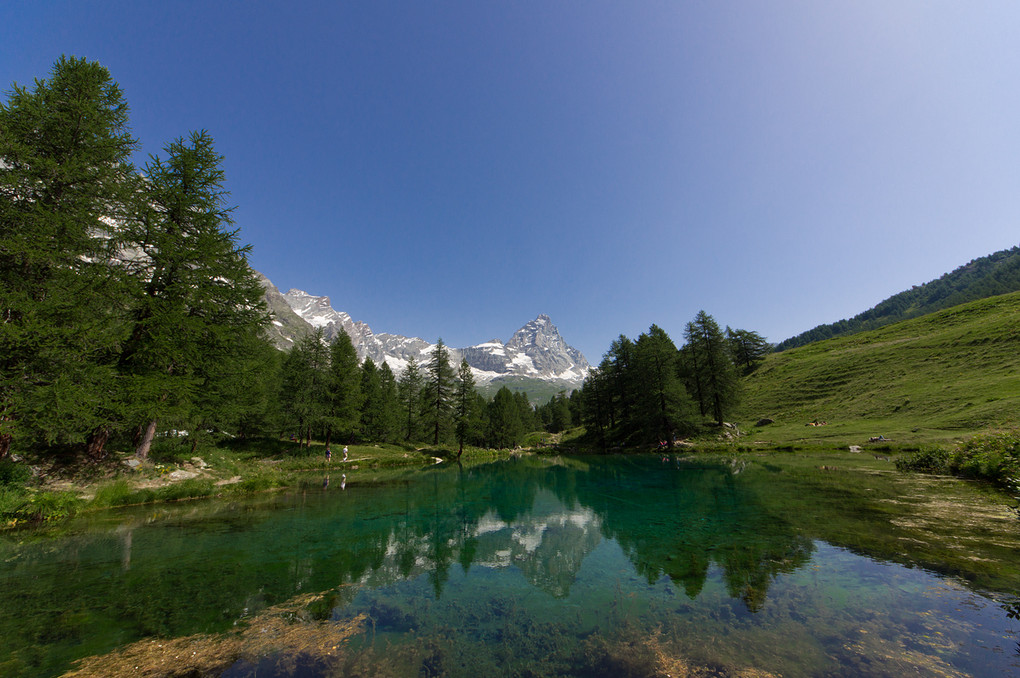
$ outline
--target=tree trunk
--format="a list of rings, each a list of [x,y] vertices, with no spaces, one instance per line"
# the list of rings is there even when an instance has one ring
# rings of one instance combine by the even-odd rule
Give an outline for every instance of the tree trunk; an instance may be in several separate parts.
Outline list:
[[[103,459],[105,456],[105,445],[108,441],[110,436],[110,430],[106,427],[101,427],[96,428],[89,436],[86,445],[86,452],[87,456],[96,461]]]
[[[135,454],[139,459],[147,459],[155,433],[157,422],[154,418],[148,424],[145,428],[140,441],[136,449]]]
[[[10,452],[10,447],[12,440],[12,434],[0,434],[0,460],[7,458]]]

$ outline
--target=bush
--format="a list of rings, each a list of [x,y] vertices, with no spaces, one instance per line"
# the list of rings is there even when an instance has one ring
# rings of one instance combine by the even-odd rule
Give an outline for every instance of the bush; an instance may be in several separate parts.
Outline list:
[[[937,474],[944,474],[950,471],[950,461],[951,455],[949,451],[939,448],[929,448],[920,450],[905,458],[899,458],[895,460],[896,468],[901,471],[908,471]]]
[[[951,466],[953,471],[962,476],[987,480],[1007,488],[1012,486],[1020,477],[1020,429],[1010,431],[988,433],[975,436],[958,447],[953,456]]]
[[[11,515],[17,520],[24,520],[47,521],[68,518],[78,513],[84,505],[84,501],[71,492],[62,491],[58,492],[43,492],[33,495],[25,502],[14,510]]]
[[[19,463],[9,460],[0,461],[0,486],[12,486],[23,485],[31,477],[32,473],[31,469],[27,464]]]

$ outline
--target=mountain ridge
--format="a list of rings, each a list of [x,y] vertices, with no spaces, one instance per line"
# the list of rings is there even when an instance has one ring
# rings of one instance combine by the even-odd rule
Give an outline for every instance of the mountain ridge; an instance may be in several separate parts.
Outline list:
[[[326,341],[332,341],[342,330],[349,335],[361,361],[368,357],[378,364],[385,361],[398,376],[413,357],[420,366],[426,364],[435,345],[419,337],[410,337],[382,332],[376,334],[367,323],[354,320],[348,313],[336,310],[328,296],[311,294],[301,289],[293,288],[282,294],[265,275],[259,274],[264,288],[266,302],[274,316],[269,334],[277,348],[284,350],[320,328]],[[506,380],[518,384],[523,380],[534,380],[562,386],[565,390],[579,389],[591,368],[584,355],[565,341],[548,315],[541,314],[515,331],[507,342],[494,338],[482,343],[462,348],[448,347],[451,363],[455,366],[463,359],[468,362],[478,386],[483,387]]]

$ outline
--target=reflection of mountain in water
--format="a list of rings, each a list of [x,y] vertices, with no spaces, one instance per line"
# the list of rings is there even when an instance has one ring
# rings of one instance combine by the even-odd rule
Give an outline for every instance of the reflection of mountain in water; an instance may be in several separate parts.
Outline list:
[[[493,512],[486,513],[479,522],[474,535],[478,543],[475,552],[474,564],[491,567],[517,567],[534,586],[556,597],[566,596],[584,559],[601,541],[601,521],[590,509],[580,508],[568,511],[549,490],[541,490],[536,497],[531,512],[511,523],[505,522]]]
[[[453,567],[517,568],[531,584],[554,597],[567,597],[584,562],[604,538],[614,539],[648,581],[669,577],[691,597],[698,596],[712,563],[720,568],[730,594],[743,599],[750,610],[760,610],[773,577],[807,562],[812,544],[775,516],[723,465],[698,469],[654,466],[659,460],[630,458],[578,461],[522,460],[473,469],[431,468],[380,484],[349,483],[345,490],[327,489],[278,496],[243,506],[222,503],[192,504],[178,514],[167,508],[124,511],[124,529],[43,541],[0,544],[0,573],[7,584],[0,593],[1,609],[19,609],[17,617],[0,617],[0,638],[28,646],[64,622],[54,616],[52,601],[88,620],[89,628],[105,628],[113,644],[151,635],[177,636],[226,629],[236,620],[307,591],[336,590],[336,605],[352,600],[361,587],[385,587],[426,576],[440,596]]]

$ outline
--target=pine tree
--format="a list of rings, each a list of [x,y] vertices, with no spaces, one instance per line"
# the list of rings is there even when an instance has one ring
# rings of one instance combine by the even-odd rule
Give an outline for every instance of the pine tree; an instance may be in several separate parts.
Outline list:
[[[381,441],[383,437],[383,429],[385,414],[380,378],[378,369],[370,357],[366,357],[362,364],[361,371],[361,389],[363,400],[361,415],[361,429],[366,439],[370,441]]]
[[[757,332],[739,329],[735,330],[727,327],[725,332],[732,361],[747,375],[754,371],[774,348],[764,337]]]
[[[683,350],[684,362],[683,368],[689,384],[694,385],[693,391],[700,403],[702,414],[711,413],[717,424],[722,425],[725,413],[736,404],[739,386],[736,370],[730,359],[725,338],[714,318],[701,310],[693,321],[687,324],[685,331],[686,344]]]
[[[643,385],[637,405],[639,418],[644,436],[667,444],[671,448],[676,434],[692,427],[693,406],[679,377],[678,366],[679,354],[672,340],[664,330],[653,324],[647,333],[640,335],[634,346],[634,362],[638,380]]]
[[[395,376],[388,364],[384,360],[378,368],[381,394],[381,419],[380,423],[381,437],[382,442],[389,442],[397,438],[398,433],[401,411]]]
[[[419,420],[421,408],[423,382],[417,363],[412,355],[404,369],[398,382],[398,396],[401,407],[404,435],[404,439],[409,442],[418,438]]]
[[[344,440],[352,440],[359,429],[363,401],[362,390],[362,377],[356,350],[348,334],[341,330],[334,339],[330,347],[327,426],[327,446],[333,432]]]
[[[471,436],[477,422],[475,411],[475,383],[471,369],[465,358],[461,360],[454,395],[454,407],[455,431],[458,444],[458,457],[462,454],[465,440]]]
[[[185,421],[195,416],[196,391],[208,386],[214,372],[239,359],[240,336],[260,333],[267,320],[262,287],[246,261],[250,247],[238,245],[238,230],[224,230],[232,224],[223,186],[222,156],[215,152],[212,138],[205,131],[191,133],[189,140],[179,139],[166,146],[167,160],[154,156],[145,168],[144,203],[127,223],[126,234],[142,254],[126,263],[137,284],[132,306],[132,329],[120,359],[120,368],[131,377],[130,388],[138,419],[148,422],[145,434],[135,453],[146,457],[158,419]]]
[[[289,351],[283,365],[283,391],[281,395],[285,413],[298,427],[298,436],[304,446],[309,447],[312,430],[324,429],[328,411],[329,393],[328,351],[323,340],[322,328],[317,328],[314,333],[303,338]]]
[[[449,352],[440,337],[433,350],[427,368],[425,395],[427,407],[424,418],[427,426],[432,435],[434,445],[439,445],[449,429],[451,422],[454,374],[449,362]]]
[[[488,407],[489,426],[487,436],[490,446],[501,449],[506,448],[514,448],[522,442],[524,435],[524,425],[522,421],[519,403],[512,392],[504,385],[497,392]]]
[[[128,160],[137,144],[128,130],[128,107],[120,89],[103,66],[80,59],[60,57],[47,80],[37,80],[33,90],[15,84],[6,104],[0,104],[0,290],[0,450],[0,459],[7,455],[15,435],[49,442],[82,442],[88,437],[92,454],[100,455],[121,402],[114,363],[124,327],[115,316],[124,297],[117,271],[107,265],[118,245],[104,219],[120,219],[132,200],[135,176]]]

